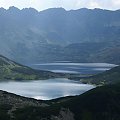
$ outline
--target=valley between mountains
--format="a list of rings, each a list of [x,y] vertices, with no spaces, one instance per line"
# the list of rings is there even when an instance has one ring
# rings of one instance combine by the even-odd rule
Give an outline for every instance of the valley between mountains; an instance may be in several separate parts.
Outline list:
[[[33,8],[29,8],[19,9],[15,7],[11,7],[8,9],[0,8],[0,79],[0,120],[120,120],[120,49],[120,10],[110,11],[112,10],[94,9],[90,9],[84,8],[76,10],[70,10],[68,11],[63,8],[52,8],[45,10],[39,12]],[[40,62],[41,64],[48,63],[53,63],[48,65],[51,71],[39,68],[40,69],[33,69],[35,68],[30,66],[35,64],[39,65]],[[100,63],[109,65],[105,68],[99,64],[99,70],[96,66],[92,67],[90,63]],[[56,63],[62,66],[64,73],[54,72],[55,71],[61,71],[61,69],[52,69],[57,67]],[[83,67],[77,66],[77,63],[88,64]],[[13,86],[8,86],[15,82],[14,86],[16,91],[13,91]],[[42,100],[43,96],[44,96],[50,99]],[[64,63],[57,63],[57,61],[64,61]],[[27,95],[23,93],[25,89],[27,91]],[[94,71],[89,73],[87,69]],[[1,87],[5,86],[6,91]],[[69,71],[64,68],[69,67]],[[10,87],[11,92],[7,91]],[[15,92],[21,93],[16,95]],[[19,89],[21,85],[23,89]],[[42,93],[40,97],[38,93]],[[73,62],[75,66],[71,65]],[[90,74],[83,74],[84,72]],[[112,67],[108,66],[112,64]],[[35,84],[31,84],[32,81]],[[72,71],[74,69],[77,71]]]
[[[27,98],[10,93],[4,91],[0,91],[0,119],[3,120],[33,120],[87,120],[108,120],[110,119],[119,120],[120,104],[119,100],[120,90],[119,77],[120,79],[120,68],[119,66],[107,71],[96,75],[85,78],[80,79],[81,82],[86,83],[99,85],[103,85],[100,87],[98,87],[91,90],[82,94],[83,95],[79,95],[72,97],[66,97],[50,100],[49,101],[37,100],[31,98]],[[44,76],[49,75],[45,79],[49,78],[54,77],[55,73],[39,71],[40,70],[34,70],[28,67],[24,66],[22,66],[2,56],[0,57],[1,71],[1,79],[7,79],[20,80],[28,78],[29,80],[31,77],[31,81],[35,77],[39,79],[44,79]]]

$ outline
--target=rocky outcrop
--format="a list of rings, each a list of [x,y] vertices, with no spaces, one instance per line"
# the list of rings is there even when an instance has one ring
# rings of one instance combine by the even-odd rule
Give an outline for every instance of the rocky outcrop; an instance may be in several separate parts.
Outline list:
[[[51,120],[76,120],[74,118],[74,114],[68,109],[62,108],[60,111],[59,115],[57,116],[53,116],[52,115]]]

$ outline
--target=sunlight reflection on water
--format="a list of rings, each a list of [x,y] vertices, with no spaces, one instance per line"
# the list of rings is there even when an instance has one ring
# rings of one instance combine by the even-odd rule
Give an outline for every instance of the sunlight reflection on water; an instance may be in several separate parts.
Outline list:
[[[79,82],[66,79],[62,79],[58,78],[60,79],[56,78],[58,79],[53,79],[45,80],[41,81],[41,80],[36,81],[32,81],[26,82],[28,81],[20,82],[11,81],[9,82],[1,82],[0,85],[0,89],[8,92],[14,93],[18,95],[22,95],[23,96],[37,99],[48,100],[57,98],[67,96],[72,96],[81,94],[93,88],[94,88],[94,86],[85,84],[82,84]]]

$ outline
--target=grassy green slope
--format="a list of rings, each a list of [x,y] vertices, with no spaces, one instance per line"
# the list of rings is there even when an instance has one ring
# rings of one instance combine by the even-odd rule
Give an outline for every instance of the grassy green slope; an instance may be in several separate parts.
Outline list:
[[[100,85],[110,84],[119,83],[120,81],[120,66],[116,66],[118,67],[113,68],[110,70],[104,72],[90,77],[83,79],[79,80],[82,81],[80,82],[93,84]]]
[[[0,80],[8,79],[13,80],[26,80],[45,79],[55,77],[56,74],[52,73],[53,72],[49,72],[43,71],[35,70],[26,66],[21,65],[14,62],[6,58],[7,57],[0,56]]]

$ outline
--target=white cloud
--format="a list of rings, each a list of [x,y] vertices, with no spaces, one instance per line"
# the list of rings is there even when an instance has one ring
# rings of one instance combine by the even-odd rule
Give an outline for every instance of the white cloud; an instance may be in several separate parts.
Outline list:
[[[91,9],[92,8],[100,8],[100,4],[98,2],[92,1],[91,1],[89,5]]]
[[[32,7],[38,9],[36,10],[41,10],[54,7],[64,7],[64,8],[69,10],[70,9],[77,9],[85,7],[90,8],[95,8],[110,9],[120,9],[120,0],[0,0],[0,7],[9,8],[11,6],[15,6],[21,9],[27,7]]]
[[[120,5],[120,0],[112,0],[112,3],[115,5]]]

